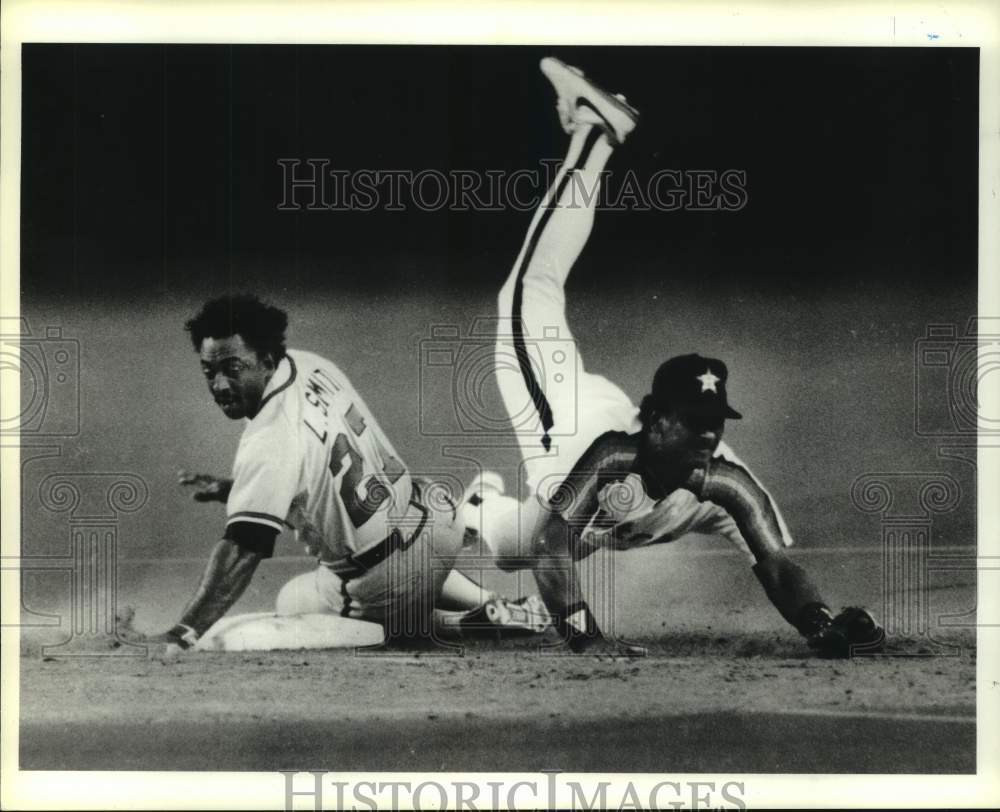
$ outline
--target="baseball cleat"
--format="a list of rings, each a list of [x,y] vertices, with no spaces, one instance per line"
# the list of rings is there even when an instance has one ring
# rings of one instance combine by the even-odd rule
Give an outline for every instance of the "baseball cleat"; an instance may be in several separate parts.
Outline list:
[[[627,103],[624,96],[610,94],[585,77],[580,69],[570,66],[552,56],[541,59],[540,67],[542,72],[552,84],[557,94],[557,108],[562,126],[567,133],[572,133],[581,124],[597,126],[602,128],[613,145],[620,145],[636,126],[640,113]]]
[[[522,622],[534,629],[535,633],[540,633],[552,625],[551,615],[538,594],[525,596],[513,601],[502,599],[507,605],[513,616],[519,619],[514,622]]]
[[[514,601],[503,598],[491,599],[479,607],[465,614],[460,620],[461,634],[465,637],[505,637],[531,635],[541,633],[552,624],[550,616],[537,594]]]

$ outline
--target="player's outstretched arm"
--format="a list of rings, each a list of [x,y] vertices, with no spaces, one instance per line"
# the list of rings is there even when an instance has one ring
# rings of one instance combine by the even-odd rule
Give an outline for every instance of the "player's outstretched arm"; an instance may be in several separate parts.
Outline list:
[[[239,545],[228,539],[222,539],[214,547],[197,591],[183,612],[180,622],[167,632],[151,639],[151,643],[161,643],[183,649],[188,648],[232,607],[248,586],[262,558],[258,552]]]
[[[884,641],[884,630],[865,609],[851,608],[834,617],[809,574],[785,553],[777,514],[767,493],[742,466],[723,460],[713,460],[707,469],[695,471],[684,487],[694,492],[699,499],[711,501],[726,510],[732,517],[756,561],[753,570],[769,598],[780,614],[806,638],[810,646],[826,656],[847,657],[855,650],[871,652],[880,649]]]
[[[753,569],[769,598],[781,615],[804,635],[812,633],[817,622],[816,607],[825,605],[816,586],[808,574],[787,556],[776,511],[767,493],[742,466],[720,459],[713,459],[707,468],[696,470],[686,485],[701,500],[710,501],[722,508],[732,517],[756,562]]]
[[[204,502],[215,501],[226,503],[233,485],[232,479],[199,473],[192,473],[182,469],[178,474],[178,484],[190,488],[192,492],[192,497],[195,501]]]

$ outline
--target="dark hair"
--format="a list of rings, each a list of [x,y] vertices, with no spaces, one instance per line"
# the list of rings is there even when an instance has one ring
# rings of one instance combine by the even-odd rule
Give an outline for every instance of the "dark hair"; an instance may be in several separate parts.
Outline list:
[[[276,361],[285,356],[285,333],[288,323],[287,314],[279,308],[263,303],[256,295],[239,294],[215,298],[206,302],[198,314],[185,323],[185,329],[189,332],[195,351],[199,351],[204,338],[224,338],[239,334],[247,345],[261,357],[270,354]]]
[[[654,411],[662,413],[662,409],[658,408],[655,404],[654,399],[652,394],[647,394],[641,401],[639,409],[639,418],[644,429],[649,428],[652,421],[652,416]]]

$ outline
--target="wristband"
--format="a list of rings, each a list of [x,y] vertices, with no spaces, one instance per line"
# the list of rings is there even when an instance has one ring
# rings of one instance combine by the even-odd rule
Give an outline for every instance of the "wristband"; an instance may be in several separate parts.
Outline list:
[[[193,628],[183,623],[178,623],[167,632],[168,635],[177,638],[177,644],[183,649],[189,649],[197,643],[199,636]]]

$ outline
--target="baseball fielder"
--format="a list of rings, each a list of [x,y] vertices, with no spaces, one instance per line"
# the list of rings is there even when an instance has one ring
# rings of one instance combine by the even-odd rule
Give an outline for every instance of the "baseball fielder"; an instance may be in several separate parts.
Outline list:
[[[465,531],[452,504],[434,504],[424,493],[349,380],[334,363],[313,353],[285,348],[286,313],[251,296],[232,296],[209,301],[187,326],[213,399],[228,418],[248,420],[237,451],[231,480],[202,475],[182,476],[182,483],[195,486],[195,499],[225,501],[227,514],[224,536],[214,549],[198,590],[175,626],[157,640],[183,649],[192,645],[225,614],[245,590],[261,560],[272,556],[278,532],[291,527],[319,561],[317,568],[286,583],[277,600],[278,615],[331,614],[381,624],[390,637],[430,634],[435,606],[473,610],[436,627],[460,628],[463,619],[478,624],[489,619],[512,628],[533,629],[539,618],[528,619],[532,602],[512,603],[499,598],[452,568]]]
[[[503,569],[532,568],[557,628],[574,651],[605,650],[642,654],[638,647],[616,647],[604,639],[576,581],[574,562],[605,546],[624,550],[673,540],[689,532],[722,535],[753,561],[753,570],[777,610],[821,653],[846,656],[854,646],[877,647],[885,635],[866,610],[851,609],[834,618],[808,574],[784,552],[793,541],[774,500],[722,439],[726,419],[742,417],[727,401],[727,367],[722,361],[693,354],[670,358],[657,369],[650,391],[638,409],[617,385],[586,370],[578,354],[548,351],[573,338],[565,314],[565,282],[591,231],[602,171],[615,148],[622,144],[637,124],[638,112],[621,97],[605,93],[577,69],[547,57],[540,68],[555,89],[560,120],[571,141],[564,162],[535,214],[512,271],[500,291],[497,372],[499,388],[518,437],[530,496],[523,504],[502,495],[502,482],[477,482],[476,510],[467,510],[467,520],[481,532]],[[522,419],[527,396],[532,404],[530,421]],[[513,354],[518,364],[505,363]]]

